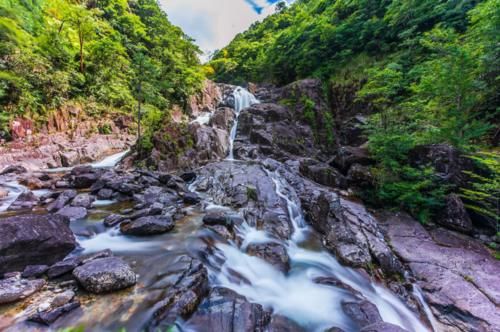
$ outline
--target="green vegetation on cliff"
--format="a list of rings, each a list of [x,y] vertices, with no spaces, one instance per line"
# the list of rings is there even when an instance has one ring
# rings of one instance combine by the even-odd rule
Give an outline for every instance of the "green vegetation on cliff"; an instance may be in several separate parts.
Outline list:
[[[251,82],[270,82],[281,85],[303,78],[316,77],[322,79],[330,95],[341,90],[338,86],[361,87],[357,92],[357,101],[367,106],[366,114],[371,114],[366,130],[370,150],[378,163],[373,169],[376,178],[375,195],[366,195],[383,204],[394,204],[404,207],[425,220],[443,204],[443,197],[448,189],[445,184],[437,182],[432,169],[411,166],[409,154],[417,145],[446,143],[466,153],[492,149],[498,139],[498,102],[500,58],[500,0],[475,1],[471,0],[299,0],[293,5],[255,24],[247,31],[239,35],[226,47],[216,53],[211,62],[216,80],[236,83]],[[498,199],[498,168],[488,167],[492,160],[498,161],[498,153],[494,152],[486,159],[480,155],[473,158],[477,163],[485,165],[482,176],[472,176],[477,183],[462,194],[468,199],[481,197],[489,203],[476,199],[470,203],[478,210],[488,210],[486,214],[499,214],[495,203]],[[334,120],[342,110],[331,108]]]
[[[175,104],[183,105],[189,96],[198,89],[203,78],[197,55],[199,51],[190,38],[179,29],[171,24],[155,0],[85,0],[81,1],[65,0],[0,0],[0,130],[4,129],[13,117],[20,116],[33,119],[37,122],[43,121],[47,113],[71,101],[81,103],[87,112],[95,113],[116,110],[123,112],[135,112],[138,98],[142,101],[146,112],[163,112]]]

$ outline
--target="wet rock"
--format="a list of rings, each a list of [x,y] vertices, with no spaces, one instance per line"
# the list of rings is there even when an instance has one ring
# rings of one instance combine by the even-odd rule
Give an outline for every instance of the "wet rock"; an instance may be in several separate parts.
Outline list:
[[[39,277],[43,275],[49,269],[49,265],[27,265],[22,274],[23,279],[24,278],[28,278]]]
[[[164,205],[158,202],[156,202],[151,205],[149,209],[149,215],[157,215],[161,214],[164,208]]]
[[[113,227],[118,224],[125,220],[126,219],[122,216],[118,214],[111,214],[105,218],[103,222],[106,227]]]
[[[31,209],[36,206],[39,202],[39,198],[32,192],[31,191],[27,191],[20,194],[16,199],[7,209],[11,211],[18,210]]]
[[[48,214],[50,215],[23,215],[0,219],[0,274],[11,271],[22,271],[27,265],[42,264],[50,265],[62,259],[76,247],[76,242],[73,233],[69,227],[69,220],[65,217],[58,215]]]
[[[342,307],[343,311],[361,328],[365,327],[369,325],[377,323],[382,322],[382,319],[378,310],[376,306],[368,301],[364,300],[359,302],[343,302]]]
[[[229,131],[230,127],[234,120],[235,114],[232,108],[226,107],[221,107],[216,110],[213,114],[209,121],[209,126],[214,127],[216,127],[224,130]]]
[[[364,327],[359,331],[362,332],[408,332],[407,330],[403,329],[400,327],[393,324],[388,323],[384,322],[380,322],[373,324]]]
[[[71,175],[78,176],[84,174],[90,174],[95,172],[95,169],[90,165],[78,165],[74,167],[73,167],[70,172]]]
[[[187,323],[189,326],[193,326],[196,330],[217,331],[263,331],[270,321],[270,314],[264,310],[262,306],[258,304],[249,302],[242,296],[226,288],[217,287],[211,290],[210,294],[199,306]]]
[[[18,301],[26,298],[38,291],[45,285],[45,281],[43,279],[33,280],[22,279],[18,277],[14,276],[6,279],[0,280],[0,305],[4,304]]]
[[[96,199],[92,196],[88,194],[80,194],[76,196],[71,203],[71,206],[78,207],[82,207],[87,209],[91,208],[92,204],[95,200]]]
[[[93,260],[73,270],[73,275],[82,286],[88,291],[94,293],[101,293],[110,292],[123,289],[132,286],[136,283],[136,276],[127,263],[120,258],[112,257],[106,257]]]
[[[8,191],[1,188],[0,189],[0,200],[4,199],[5,198],[9,195],[9,192]]]
[[[442,229],[426,230],[421,224],[409,217],[403,214],[386,216],[383,225],[394,250],[401,257],[411,270],[423,292],[424,296],[436,318],[443,330],[478,331],[494,331],[500,329],[500,314],[498,310],[500,295],[500,285],[497,281],[497,277],[500,273],[500,262],[492,257],[488,251],[477,241],[467,236]]]
[[[437,222],[442,225],[448,228],[462,232],[466,233],[470,233],[473,229],[471,220],[467,212],[461,199],[458,195],[454,194],[450,194],[445,198],[446,204],[445,209],[441,216],[437,218]]]
[[[197,176],[195,172],[186,172],[182,174],[181,173],[180,178],[187,183],[189,183],[195,180]]]
[[[81,304],[75,299],[75,293],[71,290],[67,290],[60,293],[54,294],[42,303],[38,305],[36,312],[32,313],[28,318],[28,320],[47,325],[51,324],[60,317],[65,314],[76,308]]]
[[[185,255],[182,255],[169,265],[168,271],[164,271],[164,276],[152,286],[153,288],[168,289],[168,291],[160,302],[156,304],[152,320],[148,324],[148,331],[153,331],[164,330],[173,324],[180,317],[187,317],[194,312],[208,291],[208,275],[206,269],[200,261]]]
[[[303,328],[298,324],[292,320],[284,316],[274,314],[271,318],[270,323],[266,327],[264,331],[267,332],[306,332],[307,330]]]
[[[79,189],[89,188],[97,181],[99,177],[98,174],[94,173],[87,173],[83,174],[75,175],[73,181],[72,181],[74,188]]]
[[[90,254],[79,256],[70,257],[63,260],[52,265],[48,270],[47,274],[50,279],[56,278],[68,273],[72,272],[76,267],[96,259],[101,258],[112,257],[112,252],[108,249],[106,250],[100,251]]]
[[[205,225],[214,226],[214,225],[218,225],[225,226],[230,229],[233,227],[233,222],[231,218],[228,217],[226,213],[222,212],[210,212],[204,216],[202,220]]]
[[[139,185],[132,183],[123,183],[121,184],[120,184],[117,190],[118,191],[121,193],[128,195],[132,195],[132,194],[140,192],[142,189],[143,188]]]
[[[47,210],[50,212],[54,212],[59,210],[63,208],[66,205],[74,198],[75,198],[78,194],[76,190],[70,189],[71,190],[66,190],[59,194],[59,195],[55,201],[51,203],[47,206]]]
[[[262,243],[258,244],[250,244],[247,248],[247,252],[249,255],[258,257],[262,259],[284,272],[288,271],[290,267],[289,262],[289,258],[285,247],[278,243]]]
[[[97,198],[100,200],[107,200],[112,198],[114,193],[113,190],[104,188],[101,188],[97,193]]]
[[[174,228],[175,224],[170,216],[145,216],[132,221],[125,221],[120,224],[120,229],[122,233],[129,235],[133,235],[142,236],[160,234],[170,231]]]
[[[70,221],[74,221],[78,220],[83,219],[88,215],[88,213],[87,209],[83,207],[70,206],[66,206],[56,212],[57,215],[61,215],[67,217]]]
[[[27,172],[27,170],[24,166],[18,165],[12,165],[5,167],[0,173],[0,175],[13,174],[22,174]]]
[[[183,199],[184,203],[189,204],[196,204],[200,202],[201,200],[199,196],[196,193],[190,192],[184,194]]]

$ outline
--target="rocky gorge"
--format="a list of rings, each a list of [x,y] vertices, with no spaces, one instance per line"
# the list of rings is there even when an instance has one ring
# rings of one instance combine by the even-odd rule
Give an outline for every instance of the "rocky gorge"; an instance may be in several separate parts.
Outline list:
[[[82,325],[88,330],[211,331],[499,331],[500,265],[480,240],[470,236],[475,227],[458,199],[450,199],[450,208],[440,224],[423,226],[406,213],[370,209],[355,197],[358,188],[370,184],[370,159],[361,130],[365,114],[344,114],[340,145],[332,151],[325,148],[323,131],[310,123],[308,114],[315,114],[319,123],[325,123],[321,111],[326,105],[318,80],[302,80],[282,88],[250,86],[248,90],[234,86],[209,83],[201,94],[190,101],[190,121],[179,123],[178,131],[169,128],[169,139],[159,132],[147,165],[156,170],[128,167],[133,156],[127,157],[119,168],[115,167],[122,154],[87,165],[64,164],[70,168],[50,172],[21,165],[4,167],[0,180],[9,195],[0,203],[0,285],[0,331],[54,330]],[[447,158],[431,158],[445,165],[441,172],[458,174]],[[443,147],[432,147],[434,154]]]

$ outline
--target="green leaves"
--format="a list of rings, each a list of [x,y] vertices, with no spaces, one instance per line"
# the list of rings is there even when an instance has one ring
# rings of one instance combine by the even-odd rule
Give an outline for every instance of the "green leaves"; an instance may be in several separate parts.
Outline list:
[[[77,100],[90,109],[132,111],[138,97],[133,83],[142,75],[144,90],[144,101],[164,113],[174,104],[183,105],[187,98],[199,88],[204,78],[197,56],[200,51],[181,30],[171,24],[155,0],[142,0],[131,2],[124,0],[103,0],[97,2],[60,0],[21,1],[0,1],[0,109],[8,111],[10,117],[19,115],[28,116],[56,109],[72,100]],[[150,69],[146,72],[135,71],[134,54],[142,53]]]

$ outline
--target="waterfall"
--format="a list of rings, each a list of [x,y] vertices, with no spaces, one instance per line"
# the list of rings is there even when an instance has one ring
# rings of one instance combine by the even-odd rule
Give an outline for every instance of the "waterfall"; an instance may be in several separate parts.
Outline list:
[[[227,160],[234,160],[234,152],[233,154],[234,141],[236,137],[237,132],[238,120],[241,110],[242,110],[254,104],[260,103],[255,96],[248,91],[248,90],[241,87],[238,87],[233,91],[234,103],[235,119],[232,127],[230,133],[229,152]]]
[[[322,331],[333,326],[339,327],[347,331],[355,331],[359,327],[342,311],[342,302],[366,299],[377,307],[382,318],[386,322],[394,324],[412,332],[430,331],[409,308],[393,293],[350,268],[343,266],[329,253],[315,245],[311,246],[311,237],[312,231],[305,221],[299,199],[287,181],[276,171],[264,170],[274,183],[274,191],[283,201],[294,231],[290,239],[281,240],[262,230],[245,222],[235,227],[237,241],[222,242],[215,240],[210,256],[205,255],[212,287],[217,286],[226,287],[246,297],[249,301],[258,303],[278,314],[291,318],[309,331]],[[290,261],[290,271],[284,272],[262,259],[248,254],[245,249],[250,245],[259,243],[280,243],[285,249]],[[347,287],[333,286],[316,282],[322,278],[337,280]],[[197,184],[193,183],[189,189],[195,191]]]

